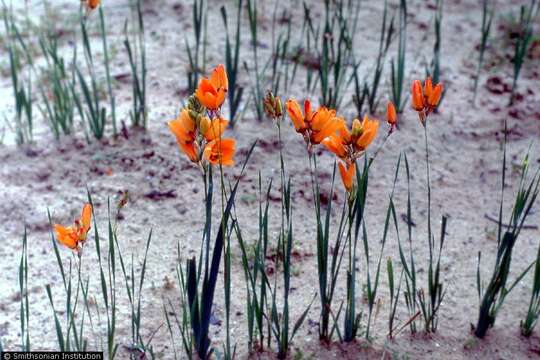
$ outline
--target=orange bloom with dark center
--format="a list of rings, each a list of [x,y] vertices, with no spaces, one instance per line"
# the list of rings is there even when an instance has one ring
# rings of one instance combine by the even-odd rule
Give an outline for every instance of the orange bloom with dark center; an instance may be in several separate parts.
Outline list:
[[[225,68],[221,63],[213,70],[209,79],[205,78],[201,79],[195,93],[196,97],[203,106],[212,111],[218,110],[222,105],[225,99],[228,89],[228,80]]]
[[[326,138],[332,135],[340,128],[341,124],[340,120],[336,115],[336,111],[325,107],[321,107],[314,112],[311,109],[311,104],[309,100],[304,101],[304,106],[303,113],[299,105],[294,99],[289,99],[286,103],[287,111],[297,132],[302,134],[309,147],[320,143]]]
[[[371,119],[366,115],[361,123],[357,118],[353,122],[351,131],[349,130],[344,119],[338,119],[339,124],[338,131],[327,137],[322,141],[323,145],[329,150],[345,161],[350,164],[363,154],[367,148],[374,140],[378,131],[379,123],[376,119]]]
[[[197,163],[199,159],[196,143],[195,144],[197,127],[195,121],[190,117],[188,109],[182,109],[180,115],[174,120],[168,122],[169,128],[174,135],[180,148],[188,157],[191,161]]]
[[[92,206],[88,203],[84,205],[82,212],[81,217],[75,221],[73,225],[65,227],[55,223],[54,228],[57,240],[63,245],[71,249],[76,251],[80,254],[83,245],[87,238],[87,234],[91,227],[92,210]]]
[[[220,164],[224,166],[230,166],[234,165],[234,159],[235,147],[236,143],[234,139],[229,138],[223,139],[217,139],[213,140],[206,145],[204,151],[204,158],[213,165],[217,165]]]
[[[345,188],[347,192],[351,192],[353,189],[354,181],[354,177],[356,173],[356,167],[354,162],[351,164],[344,164],[341,162],[339,162],[338,165],[339,170],[342,181]]]
[[[413,109],[419,113],[420,119],[423,125],[427,117],[438,105],[441,99],[443,91],[443,86],[440,82],[434,86],[430,77],[427,77],[422,88],[422,83],[418,80],[414,80],[411,89],[412,100],[411,100]]]

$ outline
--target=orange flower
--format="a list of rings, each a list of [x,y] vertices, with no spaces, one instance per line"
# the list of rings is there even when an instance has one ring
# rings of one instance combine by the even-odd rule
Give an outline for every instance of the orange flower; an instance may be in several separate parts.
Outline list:
[[[201,79],[197,88],[195,94],[200,103],[208,109],[214,111],[220,108],[224,101],[228,88],[228,80],[225,68],[221,63],[213,70],[209,79],[205,78]]]
[[[87,11],[90,11],[95,9],[100,5],[101,1],[102,0],[83,0],[84,6],[86,7]]]
[[[289,99],[286,103],[287,110],[297,132],[303,135],[306,142],[309,146],[315,145],[321,143],[326,138],[334,134],[341,126],[341,121],[336,115],[336,111],[325,107],[320,107],[313,113],[311,109],[311,104],[309,100],[304,100],[304,109],[303,113],[298,103],[294,99]]]
[[[395,127],[397,123],[397,115],[396,110],[393,103],[389,101],[387,105],[387,111],[386,115],[388,124],[392,127]]]
[[[191,117],[188,110],[184,108],[176,119],[168,122],[169,129],[175,136],[180,149],[185,153],[192,162],[198,162],[199,158],[196,145],[195,143],[197,126],[195,122]]]
[[[346,164],[346,168],[345,165],[341,162],[339,162],[338,165],[339,170],[342,181],[345,188],[347,192],[351,192],[353,189],[353,184],[354,186],[353,180],[356,173],[356,169],[354,161],[352,164]]]
[[[65,246],[80,253],[87,237],[87,234],[91,227],[92,207],[89,203],[84,205],[80,219],[75,220],[74,225],[65,227],[55,223],[54,228],[56,235],[58,241]]]
[[[414,80],[411,88],[412,98],[412,106],[419,114],[423,126],[427,117],[438,105],[442,96],[443,86],[440,82],[434,86],[430,77],[427,77],[424,83],[424,88],[422,88],[421,82],[418,80]]]
[[[372,142],[376,136],[378,131],[379,123],[376,119],[371,119],[366,115],[361,123],[357,118],[353,122],[351,131],[350,132],[346,125],[345,120],[338,118],[337,120],[339,124],[338,131],[323,140],[323,145],[329,150],[348,163],[353,163],[367,148]]]
[[[221,163],[224,166],[230,166],[234,165],[234,161],[235,145],[236,143],[234,139],[229,138],[225,139],[217,139],[213,140],[207,144],[204,150],[204,156],[211,164],[216,165]]]
[[[318,144],[322,142],[325,138],[333,134],[340,128],[342,123],[336,116],[335,110],[332,110],[325,107],[321,107],[313,114],[310,126],[311,128],[311,133],[310,138],[311,144]]]

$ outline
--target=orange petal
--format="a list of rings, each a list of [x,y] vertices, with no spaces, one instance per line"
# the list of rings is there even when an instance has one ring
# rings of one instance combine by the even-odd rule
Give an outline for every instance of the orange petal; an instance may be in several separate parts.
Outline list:
[[[433,86],[431,77],[428,76],[425,80],[424,83],[424,95],[426,99],[428,99],[432,96],[433,90]]]
[[[216,66],[216,67],[212,72],[212,73],[210,77],[210,81],[218,91],[221,90],[225,93],[228,91],[228,80],[224,65],[220,64]]]
[[[342,181],[344,186],[348,192],[351,192],[353,188],[353,181],[356,171],[355,165],[353,162],[351,165],[347,165],[347,169],[343,163],[339,162],[338,165],[339,170]]]
[[[168,122],[168,126],[171,131],[176,137],[178,141],[189,142],[194,141],[195,137],[195,129],[196,125],[195,123],[189,114],[188,110],[184,108],[181,112],[177,119]]]
[[[305,129],[306,127],[303,114],[302,113],[299,105],[296,101],[292,99],[287,99],[286,104],[287,111],[295,128],[297,132],[299,132]]]
[[[379,123],[377,120],[370,120],[366,117],[363,122],[363,130],[362,135],[358,139],[355,144],[358,150],[363,151],[369,146],[376,136],[378,131]]]
[[[311,108],[311,104],[310,100],[306,99],[304,102],[304,115],[305,121],[310,122],[311,122],[313,114]]]
[[[428,104],[432,107],[436,107],[439,103],[442,95],[443,89],[443,85],[440,83],[436,85],[432,92],[430,97],[428,99]]]
[[[341,158],[343,158],[346,156],[347,152],[345,145],[344,145],[342,140],[339,136],[335,135],[333,135],[326,138],[322,141],[322,143],[328,150],[332,152],[336,155]]]
[[[91,204],[87,203],[83,207],[82,211],[81,218],[82,229],[85,235],[90,230],[91,226],[92,212],[92,208]]]
[[[412,100],[412,106],[414,110],[418,111],[422,111],[424,108],[424,97],[423,95],[421,82],[418,80],[414,80],[412,86],[411,90]]]
[[[211,81],[205,78],[200,80],[198,88],[196,90],[195,94],[200,103],[207,108],[211,110],[215,110],[218,108],[217,99],[218,95],[218,91]]]
[[[197,150],[194,142],[187,142],[189,143],[179,141],[178,144],[181,151],[185,153],[191,161],[197,163],[199,160]]]
[[[204,134],[205,137],[207,141],[211,141],[215,139],[220,138],[223,133],[227,127],[228,121],[222,118],[214,118],[210,123],[210,125],[208,129]]]
[[[54,228],[56,235],[57,240],[63,245],[71,249],[73,249],[77,248],[77,238],[74,229],[71,227],[65,227],[55,223]]]

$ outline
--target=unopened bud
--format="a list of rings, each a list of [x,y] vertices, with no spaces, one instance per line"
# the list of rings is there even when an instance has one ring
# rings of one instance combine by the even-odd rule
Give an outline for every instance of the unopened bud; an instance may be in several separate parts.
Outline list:
[[[281,100],[279,97],[275,97],[271,92],[268,92],[263,101],[265,111],[268,116],[274,119],[278,119],[282,117],[283,113],[283,108]]]
[[[188,98],[188,100],[187,109],[194,112],[199,114],[203,114],[205,109],[204,108],[204,107],[199,101],[196,96],[193,95]],[[194,118],[196,117],[192,116],[193,119],[196,119]]]
[[[352,125],[352,135],[353,137],[357,137],[361,136],[363,132],[363,128],[361,123],[360,120],[356,119],[354,119]]]
[[[204,116],[200,118],[199,125],[199,129],[200,133],[204,136],[210,127],[211,126],[211,122],[209,118],[205,116]]]

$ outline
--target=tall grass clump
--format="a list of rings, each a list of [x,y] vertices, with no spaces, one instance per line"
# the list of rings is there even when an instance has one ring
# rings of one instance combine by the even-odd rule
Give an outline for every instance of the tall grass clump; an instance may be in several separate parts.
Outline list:
[[[263,80],[263,75],[260,71],[259,56],[258,47],[259,49],[258,36],[258,18],[257,3],[261,0],[246,0],[246,1],[251,39],[251,43],[253,58],[254,69],[253,70],[254,74],[253,77],[255,82],[251,92],[251,96],[255,108],[257,119],[262,122],[264,116],[264,110],[263,105],[264,91],[262,82]],[[247,63],[243,64],[247,67]]]
[[[481,37],[480,41],[479,54],[477,69],[473,87],[473,103],[474,105],[477,93],[477,89],[480,76],[480,72],[482,67],[491,29],[492,22],[494,14],[495,8],[494,4],[489,5],[489,0],[483,0],[482,9]]]
[[[117,128],[116,109],[116,99],[113,92],[112,85],[112,80],[110,70],[110,57],[107,36],[105,18],[104,14],[103,7],[99,7],[100,29],[100,34],[102,39],[103,53],[104,58],[105,70],[107,85],[107,89],[110,102],[110,110],[112,121],[113,135],[116,136],[118,132]]]
[[[29,298],[28,289],[28,275],[29,271],[28,264],[28,256],[27,233],[26,226],[25,228],[22,243],[22,248],[19,266],[19,280],[20,302],[20,314],[21,348],[22,352],[28,352],[31,350],[30,339],[30,333],[29,329],[30,323],[30,310],[28,296]],[[1,344],[0,346],[0,352],[1,350]]]
[[[440,81],[441,63],[440,65],[441,57],[442,31],[443,9],[444,0],[436,0],[436,6],[434,22],[434,31],[435,39],[433,47],[433,56],[428,68],[426,66],[426,76],[432,78],[434,83],[439,83]],[[441,99],[445,96],[443,92]]]
[[[87,141],[90,141],[90,133],[95,139],[99,140],[104,137],[107,117],[107,109],[102,105],[101,100],[100,88],[98,84],[98,80],[95,68],[94,60],[87,29],[86,19],[81,14],[80,22],[82,38],[84,58],[89,77],[89,79],[86,78],[76,60],[74,60],[75,71],[77,75],[78,83],[80,89],[77,91],[76,86],[72,86],[72,96],[79,115],[85,125],[84,128]]]
[[[506,125],[504,143],[501,194],[497,227],[497,249],[495,261],[491,277],[487,284],[483,282],[480,270],[481,252],[478,253],[477,286],[480,303],[478,321],[473,333],[479,338],[484,338],[488,330],[494,325],[498,312],[504,303],[506,297],[517,284],[521,280],[534,264],[529,265],[521,274],[517,276],[515,281],[508,286],[513,251],[525,222],[531,213],[531,209],[535,203],[540,190],[540,169],[529,175],[529,155],[527,154],[522,163],[520,180],[508,223],[503,223],[504,192],[506,176]],[[534,291],[531,303],[534,301]]]
[[[361,86],[361,81],[358,73],[359,63],[355,67],[354,75],[355,93],[353,96],[353,101],[357,109],[358,116],[361,116],[364,112],[364,105],[367,100],[368,109],[370,113],[375,113],[378,106],[378,91],[384,67],[385,59],[395,31],[393,17],[388,21],[388,16],[387,1],[385,1],[384,6],[382,23],[381,27],[377,57],[373,71],[372,69],[373,78],[370,84],[366,79]],[[400,104],[397,103],[398,109]]]
[[[208,6],[206,0],[193,0],[192,11],[194,38],[194,45],[190,45],[186,37],[185,40],[185,46],[188,57],[189,65],[187,73],[188,83],[188,92],[193,94],[198,84],[200,74],[205,72],[206,64],[206,48],[207,26],[207,16]]]
[[[128,32],[128,23],[126,22],[124,28],[125,36],[124,45],[128,55],[130,66],[132,81],[132,90],[133,104],[130,112],[131,126],[146,129],[148,112],[147,105],[147,99],[146,78],[147,72],[144,24],[140,0],[136,1],[136,12],[137,26],[136,35],[134,35],[134,40],[130,40]]]
[[[538,319],[540,315],[540,245],[536,258],[534,274],[533,279],[533,283],[529,305],[525,319],[521,321],[520,326],[522,335],[527,337],[531,336],[533,331],[536,326]]]
[[[516,41],[514,55],[512,59],[513,67],[513,80],[510,98],[510,105],[513,105],[515,98],[515,93],[519,76],[531,42],[533,38],[533,27],[540,11],[540,1],[536,0],[531,0],[529,6],[522,5],[520,8],[520,13],[519,24],[520,28],[519,35]]]
[[[402,112],[406,101],[403,97],[405,75],[406,53],[406,46],[407,24],[408,19],[407,4],[407,0],[400,0],[399,15],[399,27],[397,57],[397,61],[392,57],[391,64],[391,76],[392,96],[392,100],[396,107],[398,113]]]
[[[231,126],[234,126],[237,119],[237,112],[238,112],[244,89],[238,83],[239,67],[241,38],[241,22],[243,1],[239,0],[238,3],[236,15],[236,29],[234,35],[234,39],[232,42],[229,33],[228,18],[225,5],[221,7],[221,13],[225,28],[226,33],[225,52],[226,61],[225,63],[227,72],[229,76],[229,88],[228,95],[230,107],[229,117]]]
[[[49,123],[55,137],[57,140],[62,135],[70,135],[73,131],[75,112],[75,106],[72,95],[72,89],[75,85],[76,79],[76,75],[73,66],[70,70],[63,57],[59,52],[58,43],[58,39],[52,33],[48,33],[44,36],[40,36],[39,43],[47,64],[45,69],[45,73],[47,84],[39,86],[42,97],[42,102],[44,105],[41,111]]]
[[[33,138],[33,97],[32,90],[31,69],[28,69],[28,75],[25,77],[21,77],[24,65],[21,59],[21,54],[26,50],[19,48],[17,39],[22,40],[16,25],[12,9],[9,9],[3,2],[4,22],[6,33],[6,44],[9,61],[11,84],[13,89],[14,99],[15,117],[13,121],[7,121],[8,126],[15,132],[17,144],[21,144],[31,142]]]
[[[354,61],[354,52],[353,47],[358,21],[360,2],[350,2],[340,1],[332,2],[329,0],[325,0],[324,5],[324,24],[318,38],[314,33],[310,34],[319,41],[316,47],[315,47],[320,64],[318,70],[321,94],[320,101],[321,104],[328,107],[338,109],[342,102],[344,93],[351,81],[350,70]],[[313,31],[314,28],[312,24],[309,28]]]

